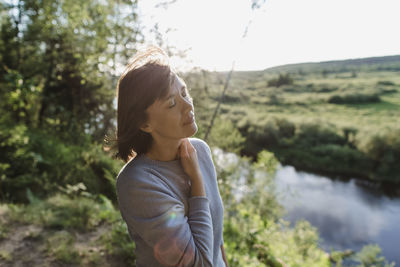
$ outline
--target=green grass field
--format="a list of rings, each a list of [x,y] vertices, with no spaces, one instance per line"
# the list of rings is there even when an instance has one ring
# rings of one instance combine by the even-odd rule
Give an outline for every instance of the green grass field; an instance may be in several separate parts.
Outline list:
[[[262,149],[269,149],[276,152],[282,150],[284,144],[285,150],[295,150],[297,155],[302,158],[306,152],[311,158],[315,155],[307,148],[317,143],[322,146],[330,145],[339,146],[343,149],[347,149],[349,153],[363,153],[362,157],[354,161],[371,160],[372,169],[368,172],[376,174],[359,173],[359,176],[379,179],[384,176],[386,180],[400,180],[399,172],[391,167],[400,157],[400,139],[396,133],[400,128],[400,56],[368,60],[342,61],[330,63],[300,64],[252,72],[234,72],[219,112],[220,121],[231,121],[234,128],[238,129],[246,139],[244,150],[246,154],[254,155]],[[210,72],[206,74],[195,73],[185,74],[185,79],[192,90],[200,129],[205,129],[209,123],[212,113],[220,98],[227,73]],[[339,141],[327,142],[324,133],[310,136],[306,142],[301,134],[302,126],[312,124],[317,125],[315,131],[321,132],[323,128],[335,133]],[[296,128],[291,136],[282,136],[282,130],[272,121],[283,120]],[[346,175],[350,167],[345,171],[337,167],[337,173]],[[326,166],[318,166],[315,170],[324,171]],[[276,85],[276,81],[280,79],[282,74],[282,84]],[[344,159],[349,155],[335,155]],[[284,137],[292,142],[283,141]],[[319,165],[315,162],[309,165]],[[336,171],[330,169],[331,174]],[[352,169],[362,168],[356,166]],[[271,136],[276,139],[271,141]],[[299,140],[303,143],[300,147]]]

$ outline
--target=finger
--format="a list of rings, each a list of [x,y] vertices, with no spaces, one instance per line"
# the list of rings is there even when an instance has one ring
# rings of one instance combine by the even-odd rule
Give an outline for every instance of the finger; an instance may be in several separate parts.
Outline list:
[[[184,152],[185,148],[184,150],[185,143],[183,139],[179,147],[179,153],[181,158],[185,157],[184,156]]]
[[[189,153],[192,154],[195,149],[194,147],[189,140],[187,140],[187,144]]]
[[[181,158],[182,148],[181,150],[182,145],[179,145],[177,153],[177,157],[180,158]]]
[[[183,143],[184,155],[185,157],[189,157],[189,153],[188,148],[187,139],[185,139]]]

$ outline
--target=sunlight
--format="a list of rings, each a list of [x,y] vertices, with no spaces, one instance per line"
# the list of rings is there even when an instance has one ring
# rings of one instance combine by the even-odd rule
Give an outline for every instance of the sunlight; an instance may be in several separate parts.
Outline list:
[[[226,0],[214,1],[209,0],[199,1],[190,0],[184,1],[178,1],[167,9],[161,8],[154,8],[154,1],[144,1],[139,5],[146,17],[143,21],[149,26],[151,21],[157,20],[160,26],[165,32],[168,28],[175,29],[166,34],[166,41],[171,45],[184,50],[190,49],[187,54],[188,58],[175,62],[184,65],[184,60],[192,66],[198,66],[212,70],[229,70],[233,60],[236,60],[236,70],[254,70],[283,64],[316,61],[332,60],[398,54],[400,50],[400,37],[395,33],[400,22],[400,18],[395,12],[400,9],[400,2],[395,0],[377,1],[353,0],[326,1],[310,0],[303,1],[289,0],[269,0],[260,10],[252,11],[250,7],[250,1],[230,1]],[[241,37],[246,27],[252,18],[247,37],[242,41]]]

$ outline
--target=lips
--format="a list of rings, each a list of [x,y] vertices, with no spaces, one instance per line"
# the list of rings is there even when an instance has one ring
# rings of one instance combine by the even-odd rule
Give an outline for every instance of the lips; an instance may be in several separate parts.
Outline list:
[[[194,113],[192,110],[189,114],[189,118],[188,116],[187,120],[185,120],[184,125],[186,125],[190,124],[194,122],[194,120],[195,116],[194,118]]]

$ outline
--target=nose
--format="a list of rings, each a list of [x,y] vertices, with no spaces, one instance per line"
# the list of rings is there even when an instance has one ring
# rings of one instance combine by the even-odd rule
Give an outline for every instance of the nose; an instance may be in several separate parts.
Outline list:
[[[187,111],[185,110],[189,109],[193,110],[193,103],[191,98],[186,98],[182,97],[182,102],[183,110]]]

